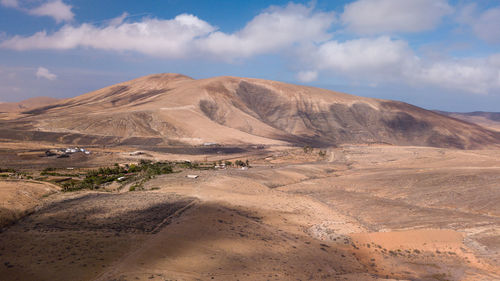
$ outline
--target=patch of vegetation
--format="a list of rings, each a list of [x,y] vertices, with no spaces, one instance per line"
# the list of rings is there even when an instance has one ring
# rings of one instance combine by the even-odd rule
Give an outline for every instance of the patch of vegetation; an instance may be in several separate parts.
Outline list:
[[[248,159],[244,162],[241,160],[237,160],[235,161],[235,165],[241,167],[250,167],[250,164]]]
[[[135,191],[144,190],[144,184],[152,177],[145,177],[147,178],[143,178],[137,181],[132,185],[130,186],[129,191]]]
[[[216,164],[215,162],[211,163],[202,163],[204,162],[199,163],[195,162],[186,161],[184,162],[180,162],[174,163],[176,167],[184,168],[186,169],[205,170],[214,169]]]
[[[67,191],[78,190],[79,184],[82,182],[72,179],[62,182],[58,182],[60,183],[55,182],[53,183],[61,185],[64,191]]]
[[[21,171],[16,170],[11,168],[0,168],[0,178],[6,178],[25,179],[33,179],[29,172]]]
[[[56,172],[57,170],[57,168],[49,167],[47,168],[46,168],[39,174],[42,176],[57,176],[74,177],[78,177],[81,175],[77,174],[72,174],[60,173]]]
[[[10,168],[0,168],[0,173],[15,173],[18,172],[14,169]]]
[[[82,181],[71,180],[63,183],[62,186],[64,191],[72,191],[84,189],[96,190],[101,188],[106,184],[116,181],[125,177],[128,177],[138,179],[138,182],[133,185],[134,189],[142,189],[142,185],[148,180],[157,175],[168,174],[173,173],[173,164],[169,162],[156,162],[141,160],[140,164],[134,165],[136,164],[121,166],[115,163],[114,167],[102,167],[96,170],[92,170],[87,173]]]
[[[314,150],[313,149],[311,146],[307,145],[303,147],[304,154],[305,153],[310,153]]]
[[[40,174],[40,175],[45,176],[54,176],[71,177],[78,177],[81,175],[79,174],[69,174],[53,172],[44,172],[43,170]]]
[[[214,169],[215,165],[222,164],[222,161],[206,163],[202,162],[192,162],[188,161],[180,162],[155,162],[147,160],[142,160],[137,164],[123,165],[115,164],[110,167],[102,167],[98,169],[86,171],[78,174],[70,174],[58,173],[56,168],[47,168],[42,171],[38,180],[49,181],[62,187],[63,191],[74,191],[86,189],[91,190],[97,190],[102,189],[107,185],[113,182],[119,182],[122,188],[129,185],[129,191],[135,191],[144,190],[144,184],[148,181],[160,175],[175,173],[174,168],[186,169],[203,170]],[[241,167],[249,167],[250,164],[248,160],[245,161],[237,160],[235,164]],[[68,177],[68,179],[56,180],[50,180],[47,176],[57,176]],[[233,162],[225,161],[226,166],[232,166]]]

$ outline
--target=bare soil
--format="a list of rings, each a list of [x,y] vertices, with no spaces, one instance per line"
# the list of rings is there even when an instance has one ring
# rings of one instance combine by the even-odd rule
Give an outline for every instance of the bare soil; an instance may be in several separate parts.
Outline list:
[[[146,191],[92,192],[57,193],[49,196],[35,211],[0,233],[0,276],[6,280],[500,280],[500,210],[497,203],[500,198],[500,150],[467,150],[379,145],[345,145],[326,149],[326,155],[320,157],[318,148],[309,153],[297,148],[268,148],[265,153],[225,155],[183,155],[152,152],[149,157],[153,159],[179,158],[192,159],[249,159],[253,168],[246,170],[236,169],[192,171],[188,170],[156,177],[145,184]],[[118,149],[102,156],[102,162],[125,161],[136,158],[127,155],[130,148]],[[194,173],[200,176],[194,180],[185,176]]]

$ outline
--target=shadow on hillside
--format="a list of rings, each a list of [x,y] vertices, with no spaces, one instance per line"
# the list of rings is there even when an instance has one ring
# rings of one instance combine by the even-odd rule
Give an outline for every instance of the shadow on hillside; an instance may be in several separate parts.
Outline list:
[[[0,266],[0,275],[6,280],[21,279],[58,280],[93,279],[100,274],[102,280],[121,280],[150,279],[154,280],[177,279],[238,279],[255,280],[270,279],[333,280],[347,276],[368,277],[382,274],[368,264],[369,257],[356,256],[353,245],[315,240],[306,234],[289,232],[269,223],[252,210],[215,203],[201,203],[194,199],[158,192],[131,192],[123,194],[110,194],[96,193],[79,196],[52,204],[25,218],[0,235],[0,259],[5,266]],[[280,219],[280,213],[266,212],[266,218]],[[397,277],[416,277],[401,274]]]

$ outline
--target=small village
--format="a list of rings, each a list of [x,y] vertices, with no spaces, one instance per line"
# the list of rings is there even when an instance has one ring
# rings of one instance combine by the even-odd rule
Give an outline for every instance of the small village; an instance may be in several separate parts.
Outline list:
[[[90,155],[91,151],[85,149],[85,148],[78,147],[75,147],[71,148],[66,148],[52,149],[45,151],[45,155],[48,157],[55,156],[57,156],[57,158],[65,158],[69,157],[70,154],[78,153],[82,153],[86,155]]]

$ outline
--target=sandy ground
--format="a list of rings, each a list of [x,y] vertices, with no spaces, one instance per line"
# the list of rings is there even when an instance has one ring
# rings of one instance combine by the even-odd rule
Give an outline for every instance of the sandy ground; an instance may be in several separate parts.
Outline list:
[[[52,202],[0,233],[0,275],[6,280],[327,280],[500,280],[500,262],[500,188],[500,151],[468,151],[412,147],[374,146],[345,146],[328,150],[325,157],[304,153],[300,150],[280,150],[264,156],[250,155],[254,167],[248,170],[187,171],[158,177],[145,184],[147,191],[118,193],[79,192],[51,195]],[[185,178],[190,173],[199,174],[197,179]]]
[[[43,198],[58,191],[59,187],[45,182],[8,180],[0,180],[0,228],[8,225],[14,222],[28,213],[33,212],[35,207],[41,205]]]

